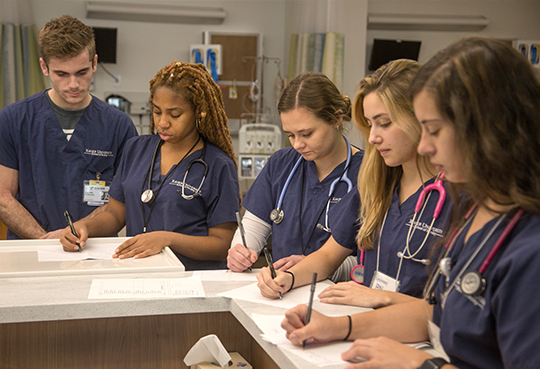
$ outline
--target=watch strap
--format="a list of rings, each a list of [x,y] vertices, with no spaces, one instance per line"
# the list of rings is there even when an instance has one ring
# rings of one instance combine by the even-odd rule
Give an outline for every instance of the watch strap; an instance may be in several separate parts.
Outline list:
[[[444,359],[439,357],[437,358],[431,358],[426,360],[418,369],[439,369],[443,366],[447,364],[450,364]]]

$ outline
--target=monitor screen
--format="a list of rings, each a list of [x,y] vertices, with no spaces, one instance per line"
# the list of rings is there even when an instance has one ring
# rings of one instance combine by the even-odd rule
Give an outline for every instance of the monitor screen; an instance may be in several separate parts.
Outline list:
[[[117,34],[117,28],[105,28],[93,27],[95,38],[96,48],[96,52],[98,56],[98,62],[109,63],[116,63]]]
[[[370,62],[368,67],[370,71],[375,71],[381,66],[393,60],[400,59],[405,59],[418,60],[421,42],[417,41],[392,40],[378,39],[374,39]]]

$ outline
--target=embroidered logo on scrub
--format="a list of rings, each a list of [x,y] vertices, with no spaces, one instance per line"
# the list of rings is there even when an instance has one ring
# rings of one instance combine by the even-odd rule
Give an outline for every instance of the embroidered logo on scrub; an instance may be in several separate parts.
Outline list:
[[[98,156],[105,157],[110,157],[114,156],[112,151],[106,151],[89,149],[85,149],[84,155]]]

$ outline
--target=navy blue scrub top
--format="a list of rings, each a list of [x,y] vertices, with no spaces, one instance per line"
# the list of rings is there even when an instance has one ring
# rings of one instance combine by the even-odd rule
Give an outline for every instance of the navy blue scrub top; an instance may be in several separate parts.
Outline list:
[[[182,190],[183,179],[189,163],[200,157],[202,149],[193,152],[181,162],[167,178],[154,202],[142,204],[141,193],[148,188],[148,180],[145,176],[151,164],[155,149],[160,139],[158,135],[145,135],[130,140],[126,145],[123,159],[113,182],[110,193],[113,198],[125,204],[126,208],[126,236],[133,236],[143,232],[144,223],[142,207],[147,221],[147,232],[158,231],[170,231],[195,236],[208,236],[208,229],[226,222],[236,222],[236,213],[239,209],[239,188],[236,167],[231,158],[220,149],[208,142],[205,159],[209,167],[206,179],[201,189],[201,195],[189,200],[184,199],[176,190]],[[188,270],[209,269],[226,269],[226,261],[215,261],[195,260],[174,252]],[[191,195],[198,188],[203,178],[204,168],[202,164],[196,163],[191,166],[186,182],[185,195]],[[155,195],[165,175],[161,176],[160,161],[161,156],[158,152],[154,167],[151,187]],[[151,207],[154,207],[149,218]]]
[[[483,274],[486,281],[486,289],[479,297],[472,297],[462,294],[459,284],[449,292],[444,309],[441,309],[441,294],[445,288],[445,278],[441,277],[435,293],[438,302],[434,307],[433,321],[441,328],[441,342],[452,363],[461,369],[474,368],[531,368],[540,368],[540,333],[538,315],[540,311],[540,289],[538,284],[540,267],[540,217],[526,212],[516,225]],[[463,241],[470,225],[462,231],[449,255],[454,265],[450,273],[449,284],[453,282],[470,257],[497,221],[496,217],[468,238],[466,245]],[[508,223],[504,220],[497,228],[466,270],[478,270]]]
[[[400,259],[396,254],[402,252],[406,244],[406,240],[418,197],[423,188],[421,187],[401,205],[398,192],[399,184],[394,190],[392,202],[383,227],[379,265],[379,271],[393,278],[396,277]],[[423,289],[428,277],[428,270],[424,264],[415,261],[404,259],[402,265],[399,278],[401,283],[399,292],[421,298]],[[445,203],[439,216],[435,222],[425,245],[415,258],[420,259],[429,259],[431,249],[442,237],[452,212],[452,199],[447,195]],[[432,191],[421,218],[416,217],[417,227],[410,241],[410,250],[413,254],[423,242],[432,220],[433,213],[439,197],[437,191]],[[355,237],[360,226],[357,221],[353,226],[356,228],[352,232],[350,223],[342,222],[331,223],[332,233],[335,239],[341,246],[353,249],[357,248]],[[378,233],[374,240],[374,249],[365,250],[364,269],[364,285],[369,287],[377,267],[377,249],[379,245]],[[358,193],[350,195],[354,198],[347,202],[348,207],[343,209],[341,218],[350,220],[358,218],[360,201]],[[433,183],[435,179],[430,179],[423,186]],[[358,263],[360,256],[360,252],[358,252]]]
[[[120,162],[124,145],[129,138],[136,136],[137,132],[131,120],[126,114],[93,96],[77,125],[70,141],[68,141],[46,97],[46,91],[37,94],[3,108],[0,112],[0,164],[19,171],[17,199],[47,232],[65,228],[67,224],[64,215],[64,210],[69,210],[74,222],[94,211],[95,207],[83,202],[84,180],[96,180],[99,173],[101,180],[111,181]],[[20,238],[9,230],[8,239]]]
[[[278,151],[272,155],[251,187],[242,204],[250,212],[271,225],[272,229],[272,253],[274,261],[292,255],[302,255],[302,248],[299,231],[300,199],[302,176],[302,163],[297,169],[287,189],[282,205],[284,216],[283,220],[279,225],[270,220],[270,213],[277,205],[278,200],[287,178],[301,155],[291,146]],[[317,218],[325,206],[329,194],[330,186],[335,179],[341,176],[345,167],[345,161],[339,164],[321,183],[318,178],[315,165],[312,161],[304,161],[304,186],[302,208],[302,220],[303,242],[307,242],[313,229],[317,223],[325,224],[325,210],[318,220]],[[306,248],[305,256],[319,249],[329,237],[330,233],[315,227],[312,238]],[[359,168],[363,157],[363,151],[360,150],[352,156],[348,171],[348,177],[354,185],[351,191],[357,191],[356,186]],[[346,182],[340,181],[331,200],[330,211],[340,202],[347,192],[348,187]]]

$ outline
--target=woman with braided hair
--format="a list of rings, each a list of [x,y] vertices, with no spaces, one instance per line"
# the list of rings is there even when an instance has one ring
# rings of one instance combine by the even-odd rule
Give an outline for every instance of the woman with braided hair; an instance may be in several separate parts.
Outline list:
[[[88,237],[110,236],[116,234],[125,224],[127,236],[135,236],[122,244],[115,250],[114,258],[144,257],[158,253],[166,246],[170,247],[188,270],[225,268],[227,253],[236,226],[235,215],[239,208],[239,188],[233,147],[228,128],[221,92],[203,65],[173,62],[160,70],[150,82],[151,122],[151,135],[145,135],[129,141],[126,145],[122,161],[112,184],[110,192],[111,199],[107,210],[91,219],[84,219],[74,224],[78,237],[65,230],[61,240],[65,251],[77,251],[76,241],[82,245]]]

